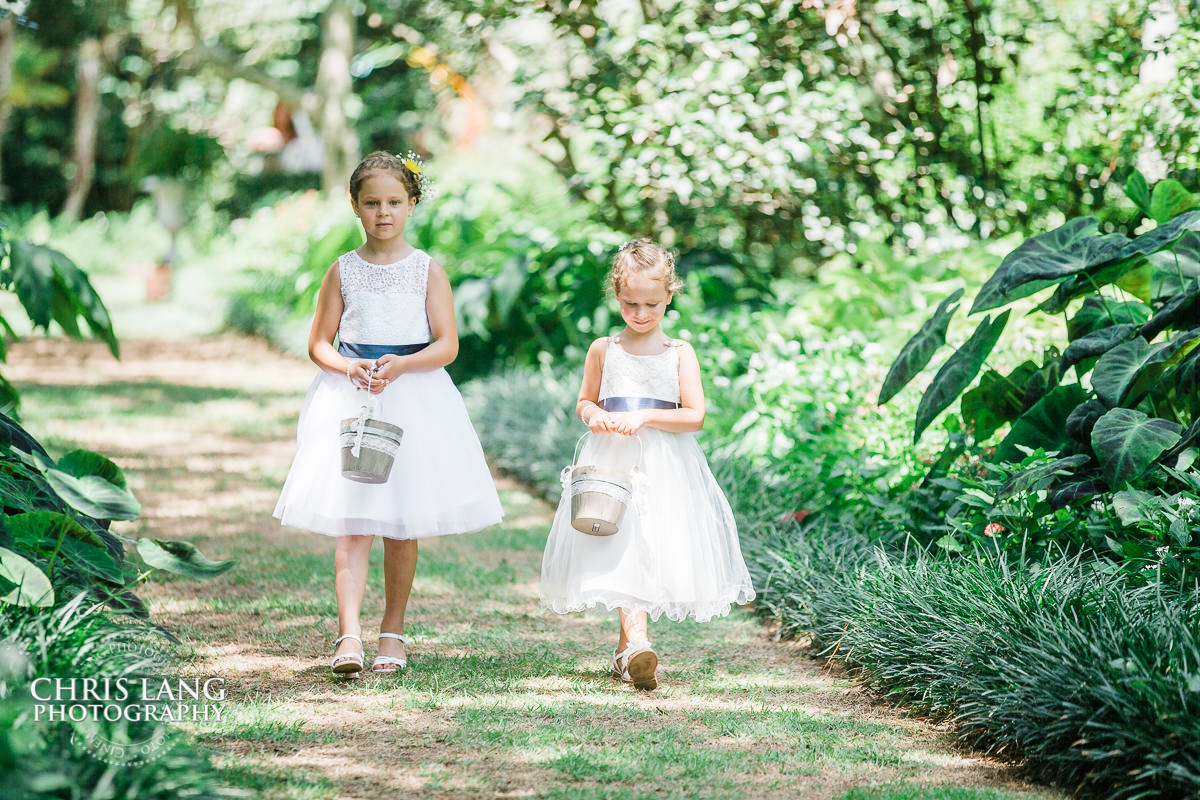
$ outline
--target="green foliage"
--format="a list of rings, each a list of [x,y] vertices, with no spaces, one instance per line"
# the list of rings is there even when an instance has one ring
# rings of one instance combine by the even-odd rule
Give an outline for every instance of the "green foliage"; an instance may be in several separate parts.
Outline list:
[[[106,342],[115,357],[118,353],[118,346],[107,310],[92,286],[86,274],[66,256],[56,250],[17,239],[7,241],[3,235],[4,224],[0,221],[0,289],[14,292],[33,325],[48,330],[51,323],[56,323],[69,337],[82,338],[81,318],[91,333]],[[0,375],[0,412],[13,413],[19,402],[16,392],[8,381]],[[4,361],[7,340],[17,336],[7,320],[0,316],[0,361]]]
[[[5,797],[45,800],[78,796],[80,790],[107,791],[109,797],[170,798],[226,798],[238,796],[220,783],[209,753],[201,749],[180,728],[144,719],[139,708],[127,708],[139,702],[136,690],[123,700],[115,690],[105,704],[106,710],[128,714],[128,719],[75,722],[35,718],[32,681],[37,678],[70,680],[95,679],[126,680],[137,686],[142,679],[162,679],[162,667],[170,661],[160,642],[144,636],[137,629],[114,622],[105,615],[102,606],[88,602],[81,593],[51,611],[0,604],[0,629],[5,632],[0,648],[0,773],[5,775]],[[90,743],[97,738],[135,751],[145,743],[148,757],[119,766],[99,757]]]
[[[1019,755],[1029,768],[1046,778],[1098,797],[1185,796],[1200,790],[1200,731],[1193,702],[1200,643],[1195,588],[1157,584],[1132,589],[1123,576],[1106,572],[1095,563],[1053,557],[1031,569],[1003,558],[954,560],[932,557],[903,560],[865,549],[861,535],[831,527],[798,529],[762,529],[746,553],[763,606],[804,630],[815,631],[821,646],[859,669],[863,679],[929,713],[953,716],[964,739],[992,751]]]
[[[943,365],[924,394],[916,416],[914,441],[918,440],[929,424],[973,382],[1001,334],[1008,319],[1008,312],[1004,312],[993,319],[989,317],[982,321],[968,340]]]
[[[85,592],[95,601],[109,603],[114,610],[148,621],[148,611],[132,591],[138,580],[138,565],[127,558],[127,547],[135,542],[109,529],[110,520],[137,518],[141,507],[129,491],[121,470],[111,460],[90,451],[74,450],[54,462],[35,439],[12,420],[0,414],[0,429],[6,433],[0,443],[0,546],[20,557],[28,566],[14,560],[7,563],[11,571],[0,583],[8,591],[22,583],[13,576],[24,575],[31,581],[53,583],[56,597],[62,598]],[[205,577],[227,570],[234,562],[209,562],[188,543],[141,539],[136,546],[146,565],[192,577]],[[13,594],[14,601],[23,604],[31,599],[27,590]]]
[[[878,401],[881,405],[886,403],[917,374],[927,366],[929,361],[940,346],[945,344],[946,334],[951,318],[957,309],[957,301],[963,296],[963,290],[959,289],[940,303],[933,316],[926,321],[916,335],[906,343],[890,369],[880,390]]]
[[[1005,258],[977,295],[971,313],[1007,306],[1035,292],[1052,289],[1050,301],[1041,303],[1065,312],[1067,341],[1061,356],[1050,348],[1039,366],[1030,361],[1005,374],[989,369],[975,388],[968,390],[992,343],[978,340],[990,321],[985,320],[971,339],[951,356],[923,397],[914,428],[918,438],[934,417],[961,395],[961,418],[977,447],[1011,422],[994,455],[997,463],[1022,461],[1022,455],[1036,450],[1063,454],[1057,461],[1032,465],[1030,475],[1017,474],[1008,486],[1039,486],[1052,500],[1032,507],[1033,518],[1022,525],[1026,531],[1038,530],[1037,518],[1069,505],[1077,510],[1093,496],[1155,481],[1188,490],[1167,468],[1177,458],[1184,430],[1198,419],[1194,361],[1200,342],[1199,279],[1185,272],[1174,250],[1181,248],[1185,262],[1200,219],[1193,197],[1173,182],[1161,191],[1139,177],[1131,181],[1127,194],[1147,212],[1173,215],[1136,237],[1100,233],[1095,218],[1076,219],[1023,243]],[[1072,369],[1078,381],[1056,385]],[[896,369],[907,361],[902,350]],[[938,313],[930,323],[942,324]]]

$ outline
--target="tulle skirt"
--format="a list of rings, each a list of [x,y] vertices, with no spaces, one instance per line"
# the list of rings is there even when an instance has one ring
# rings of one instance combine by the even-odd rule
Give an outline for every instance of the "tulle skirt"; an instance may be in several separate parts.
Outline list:
[[[647,612],[653,620],[664,614],[675,621],[692,615],[700,622],[729,613],[731,605],[749,603],[756,595],[741,553],[732,511],[692,433],[673,433],[644,428],[638,435],[642,443],[639,467],[634,473],[633,498],[617,533],[607,537],[582,534],[571,526],[570,484],[565,485],[543,556],[541,583],[542,605],[560,614],[597,607]],[[605,449],[624,436],[606,434],[588,437],[577,464],[603,463]]]
[[[378,395],[378,413],[372,416],[403,428],[403,436],[387,481],[381,484],[363,484],[341,477],[340,420],[357,415],[369,396],[366,391],[355,389],[345,377],[322,372],[314,379],[304,403],[298,423],[297,452],[273,514],[282,524],[333,536],[352,535],[378,535],[402,540],[473,531],[501,522],[501,506],[484,455],[459,392],[445,369],[403,374]]]

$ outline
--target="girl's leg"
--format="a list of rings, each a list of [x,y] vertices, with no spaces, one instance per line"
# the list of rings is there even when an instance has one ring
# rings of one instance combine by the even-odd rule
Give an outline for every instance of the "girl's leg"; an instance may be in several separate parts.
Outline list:
[[[335,552],[335,591],[338,608],[338,634],[355,634],[361,638],[360,614],[365,590],[370,550],[374,536],[343,536],[338,539]],[[355,654],[359,653],[359,643],[353,640],[342,640],[334,655]]]
[[[617,650],[619,652],[623,651],[629,642],[635,640],[648,640],[648,622],[647,611],[633,612],[623,609],[619,609],[620,632]]]
[[[380,628],[381,632],[403,633],[404,629],[406,608],[414,578],[418,551],[417,540],[400,540],[384,538],[385,609]],[[397,640],[388,638],[378,640],[378,654],[402,658],[403,652],[403,644]]]

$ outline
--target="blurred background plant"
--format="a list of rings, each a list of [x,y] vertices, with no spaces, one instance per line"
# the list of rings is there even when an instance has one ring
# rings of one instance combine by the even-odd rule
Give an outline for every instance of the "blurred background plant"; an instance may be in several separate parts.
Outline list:
[[[734,506],[764,613],[925,712],[953,716],[970,741],[1022,758],[1043,776],[1103,797],[1195,794],[1200,773],[1194,726],[1197,534],[1196,409],[1196,197],[1200,164],[1200,31],[1193,3],[860,0],[636,3],[289,0],[268,4],[213,0],[0,3],[0,194],[10,238],[49,248],[83,266],[110,304],[110,325],[90,330],[165,336],[235,328],[303,355],[321,276],[338,255],[362,242],[342,188],[355,158],[376,148],[421,152],[438,187],[410,220],[409,239],[445,264],[453,284],[463,347],[452,369],[474,411],[494,422],[479,430],[493,463],[534,483],[551,499],[580,427],[571,414],[586,344],[620,325],[603,283],[608,262],[622,240],[647,235],[675,248],[684,284],[666,326],[698,349],[710,410],[701,440]],[[168,247],[144,181],[149,176],[183,181],[188,206],[173,298],[153,308],[129,293],[127,279]],[[0,311],[21,335],[36,325],[69,332],[78,315],[23,324],[19,301],[0,296]],[[982,329],[950,306],[992,295]],[[948,377],[927,365],[943,341],[960,343]],[[17,456],[11,472],[62,469],[67,455],[34,466]],[[1116,451],[1094,440],[1104,418]]]

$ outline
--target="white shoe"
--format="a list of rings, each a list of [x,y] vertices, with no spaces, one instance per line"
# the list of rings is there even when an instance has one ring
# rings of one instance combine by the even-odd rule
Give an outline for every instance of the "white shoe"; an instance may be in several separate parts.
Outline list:
[[[387,638],[399,640],[404,647],[405,656],[400,658],[383,655],[377,655],[372,664],[372,671],[376,673],[391,673],[407,667],[407,647],[410,643],[409,639],[401,634],[381,632],[378,637],[382,639]]]
[[[361,650],[357,653],[349,653],[334,657],[331,664],[333,673],[342,675],[361,672],[363,665],[362,639],[357,635],[353,634],[345,634],[335,639],[334,646],[335,650],[342,641],[349,639],[357,641]]]
[[[630,641],[622,652],[614,652],[613,665],[613,674],[638,689],[651,690],[657,688],[656,671],[658,658],[649,641],[643,639]]]

